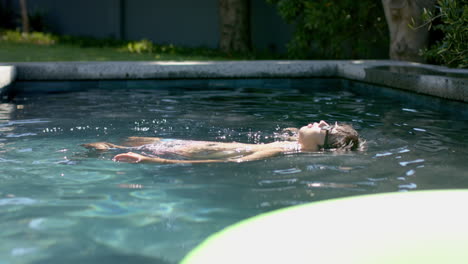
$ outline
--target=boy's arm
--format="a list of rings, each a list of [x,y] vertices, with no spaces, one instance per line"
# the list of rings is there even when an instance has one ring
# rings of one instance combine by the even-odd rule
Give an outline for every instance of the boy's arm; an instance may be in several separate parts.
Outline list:
[[[169,164],[198,163],[205,163],[224,162],[227,160],[175,160],[167,159],[156,157],[150,157],[135,153],[130,152],[117,155],[112,159],[117,162],[138,163],[158,163]]]
[[[230,159],[229,161],[240,162],[250,161],[259,160],[275,156],[283,152],[283,150],[282,149],[278,149],[274,148],[276,149],[271,149],[254,152],[253,154],[248,155],[241,158],[234,159]]]
[[[175,164],[182,164],[205,163],[209,163],[232,162],[241,162],[258,160],[270,157],[277,155],[283,151],[280,149],[273,149],[267,150],[259,151],[241,158],[233,159],[218,159],[196,160],[175,160],[167,159],[156,157],[150,157],[135,153],[132,152],[116,155],[113,160],[118,162],[137,163],[152,163]]]

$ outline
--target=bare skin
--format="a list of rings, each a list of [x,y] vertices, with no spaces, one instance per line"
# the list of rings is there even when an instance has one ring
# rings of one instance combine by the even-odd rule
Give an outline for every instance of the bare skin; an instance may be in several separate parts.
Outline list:
[[[322,128],[330,126],[324,121],[320,121],[303,127],[298,130],[298,137],[296,141],[283,141],[264,144],[250,144],[233,142],[229,143],[209,141],[178,141],[186,143],[177,148],[177,155],[183,156],[189,158],[184,160],[174,159],[167,159],[154,156],[147,156],[131,152],[116,155],[113,160],[117,162],[138,163],[163,163],[167,164],[184,163],[208,163],[231,162],[241,162],[259,160],[275,156],[284,153],[318,151],[320,145],[324,144],[326,132]],[[100,150],[117,149],[129,149],[154,144],[159,144],[165,140],[161,138],[145,137],[130,137],[127,141],[123,143],[123,146],[105,142],[99,142],[86,144],[82,145],[87,148]]]

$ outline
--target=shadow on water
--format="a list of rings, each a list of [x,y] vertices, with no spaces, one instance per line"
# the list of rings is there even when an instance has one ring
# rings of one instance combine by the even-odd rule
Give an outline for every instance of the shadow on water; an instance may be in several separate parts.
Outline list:
[[[90,249],[86,249],[86,248],[79,252],[86,255],[70,254],[65,254],[57,257],[57,255],[31,262],[31,264],[49,264],[58,263],[77,264],[81,264],[85,263],[90,264],[96,263],[103,264],[109,263],[116,264],[130,264],[128,263],[137,264],[172,264],[176,263],[161,258],[129,254],[125,254],[109,248],[101,246],[96,248]]]

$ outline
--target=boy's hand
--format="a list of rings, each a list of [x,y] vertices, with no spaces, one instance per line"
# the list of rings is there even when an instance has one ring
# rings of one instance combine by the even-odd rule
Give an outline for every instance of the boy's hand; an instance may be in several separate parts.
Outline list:
[[[113,161],[117,162],[136,163],[141,163],[145,162],[150,163],[170,163],[169,160],[160,158],[158,157],[149,157],[139,154],[131,152],[127,152],[129,153],[125,153],[117,155],[113,158]]]
[[[129,153],[125,153],[117,155],[113,158],[113,161],[118,162],[134,163],[138,163],[142,162],[146,159],[149,157],[147,157],[136,153],[128,152]]]

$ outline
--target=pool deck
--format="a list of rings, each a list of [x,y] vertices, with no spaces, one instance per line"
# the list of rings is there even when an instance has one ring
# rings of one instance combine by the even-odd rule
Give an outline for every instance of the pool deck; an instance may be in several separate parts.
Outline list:
[[[343,61],[337,60],[329,61],[223,61],[219,62],[203,61],[180,61],[114,62],[64,62],[24,63],[0,63],[0,90],[15,81],[64,81],[117,80],[169,80],[192,79],[220,79],[233,78],[240,79],[263,78],[340,78],[400,89],[404,90],[468,103],[468,69],[452,69],[439,66],[415,63],[386,60],[349,60]]]

